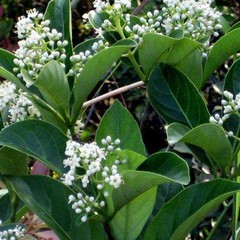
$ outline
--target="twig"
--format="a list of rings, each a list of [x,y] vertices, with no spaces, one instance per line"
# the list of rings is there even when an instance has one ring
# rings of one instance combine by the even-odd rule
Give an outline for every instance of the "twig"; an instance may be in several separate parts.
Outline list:
[[[149,0],[143,0],[143,1],[132,13],[132,15],[136,15],[140,12],[142,11],[142,10],[145,6],[146,5],[148,4]]]
[[[112,91],[108,93],[102,95],[91,100],[87,101],[83,104],[83,108],[86,108],[94,104],[106,99],[123,93],[130,90],[144,85],[144,82],[142,81],[138,81],[138,82],[128,85]]]

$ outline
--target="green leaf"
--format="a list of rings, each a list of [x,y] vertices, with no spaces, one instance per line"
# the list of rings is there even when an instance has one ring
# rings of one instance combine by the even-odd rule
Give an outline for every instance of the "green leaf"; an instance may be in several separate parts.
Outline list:
[[[168,54],[166,63],[172,66],[176,66],[177,65],[187,56],[199,48],[201,45],[200,43],[188,38],[183,38],[176,42],[171,48]]]
[[[31,156],[35,158],[43,163],[53,170],[60,174],[64,173],[63,161],[65,157],[65,152],[67,137],[57,128],[51,124],[42,121],[36,120],[28,120],[20,122],[11,125],[0,132],[0,145],[6,146]]]
[[[87,62],[83,68],[80,75],[76,80],[74,87],[74,104],[72,113],[73,123],[77,118],[79,113],[84,102],[97,84],[111,67],[115,61],[117,61],[127,50],[131,48],[131,44],[129,47],[128,45],[122,46],[116,45],[118,46],[113,46],[103,50],[95,55],[90,59]]]
[[[205,65],[204,69],[203,80],[203,85],[207,80],[213,73],[216,70],[232,55],[236,53],[240,50],[240,40],[239,42],[240,29],[234,29],[219,39],[213,46],[210,52]]]
[[[146,155],[145,148],[142,140],[140,131],[137,123],[129,112],[123,107],[119,101],[115,101],[113,105],[108,110],[104,115],[101,121],[98,129],[96,135],[96,140],[99,145],[103,146],[101,142],[102,139],[108,137],[106,136],[111,136],[112,140],[120,139],[121,143],[120,143],[119,147],[124,150],[131,150],[143,155]]]
[[[136,239],[141,232],[145,224],[152,212],[155,203],[156,193],[156,186],[143,193],[137,197],[132,201],[119,210],[111,221],[110,226],[115,240],[131,240]]]
[[[69,105],[70,91],[67,78],[64,71],[59,63],[55,61],[51,61],[44,66],[34,84],[37,87],[47,103],[51,106],[56,110],[60,112],[63,116],[68,114],[69,110]]]
[[[146,75],[148,76],[154,67],[158,64],[159,60],[163,53],[167,51],[174,43],[178,41],[178,39],[169,37],[168,36],[152,33],[148,33],[143,36],[143,44],[139,50],[139,60],[142,67]]]
[[[240,81],[239,83],[240,75],[240,59],[239,59],[235,61],[229,70],[227,74],[225,79],[224,90],[226,90],[230,92],[235,95],[238,95],[236,94],[240,93]]]
[[[5,175],[13,175],[17,176],[22,175],[26,175],[28,172],[28,163],[26,154],[24,154],[20,152],[13,149],[11,149],[7,147],[2,147],[0,150],[0,174]]]
[[[226,167],[231,165],[233,160],[232,157],[232,148],[230,143],[225,133],[220,126],[216,125],[218,124],[207,123],[199,126],[193,129],[187,133],[186,134],[180,141],[186,143],[202,148],[212,159],[214,162],[223,167]]]
[[[146,159],[146,157],[135,152],[128,150],[122,150],[120,151],[115,151],[110,154],[105,161],[106,165],[111,166],[113,165],[116,159],[120,160],[121,161],[126,160],[126,163],[118,165],[118,171],[121,172],[125,171],[126,170],[134,170],[138,168]]]
[[[92,47],[94,43],[99,41],[101,39],[99,38],[91,38],[93,39],[89,39],[83,42],[82,42],[75,47],[74,49],[74,53],[77,54],[81,52],[84,52],[88,50],[91,52],[93,51],[92,48]]]
[[[65,122],[59,112],[58,112],[43,100],[34,94],[26,96],[32,101],[34,105],[39,111],[43,120],[52,124],[59,128],[62,132],[66,133],[67,131],[67,127]]]
[[[182,60],[176,67],[179,70],[185,74],[191,81],[196,87],[199,90],[202,85],[202,77],[203,73],[202,64],[202,55],[200,51],[198,50],[195,51],[191,53],[183,59]],[[189,67],[190,66],[192,67]]]
[[[167,134],[167,140],[170,145],[174,145],[175,144],[189,131],[190,131],[190,129],[184,125],[177,123],[173,123],[169,125],[166,130]]]
[[[3,223],[8,222],[12,214],[12,206],[10,198],[10,194],[8,193],[1,197],[0,198],[0,219]],[[16,221],[20,220],[25,213],[27,212],[26,209],[26,208],[22,201],[19,200],[16,211],[17,212],[16,217]]]
[[[72,45],[72,26],[71,21],[72,23],[71,14],[70,1],[68,0],[51,0],[48,4],[47,9],[46,9],[44,18],[46,21],[46,19],[50,20],[49,28],[52,29],[56,29],[57,31],[62,33],[62,40],[67,40],[69,44],[65,47],[67,58],[65,62],[66,66],[66,73],[70,69],[71,63],[69,59],[72,54],[73,54]]]
[[[16,77],[14,71],[13,73],[13,68],[16,67],[16,66],[13,61],[15,57],[16,56],[12,53],[7,51],[8,50],[0,49],[0,76],[10,81],[20,88],[26,91],[27,90],[26,88],[20,80]]]
[[[143,69],[146,75],[149,76],[151,72],[155,67],[158,63],[163,62],[168,64],[174,66],[178,65],[185,57],[194,51],[201,46],[201,44],[193,40],[186,38],[181,38],[184,36],[181,34],[177,34],[180,32],[176,30],[176,34],[174,38],[169,36],[162,35],[154,33],[148,33],[144,35],[143,40],[143,44],[139,50],[139,59]],[[169,52],[166,51],[169,50]]]
[[[71,204],[68,203],[68,196],[73,193],[71,189],[67,187],[62,183],[51,178],[46,176],[32,176],[18,177],[10,178],[11,183],[16,192],[25,204],[34,212],[58,235],[60,239],[69,240],[78,239],[80,237],[85,240],[92,240],[97,239],[90,235],[96,235],[96,231],[94,234],[90,232],[91,224],[87,223],[82,224],[78,226],[74,224],[78,216],[72,208]],[[99,231],[99,239],[107,239],[102,237],[103,232]],[[101,224],[94,222],[95,226],[94,227],[95,229],[99,229],[97,226]]]
[[[212,211],[217,207],[227,198],[236,192],[240,190],[240,184],[236,183],[226,180],[220,179],[194,185],[184,190],[175,197],[168,202],[160,211],[149,226],[144,237],[144,240],[148,240],[152,239],[157,240],[174,240],[185,239],[192,229]]]
[[[205,123],[209,121],[209,114],[204,101],[202,97],[196,88],[185,75],[174,68],[166,65],[161,64],[160,66],[157,66],[151,74],[148,86],[148,91],[149,99],[152,105],[155,109],[162,117],[168,124],[175,122],[183,124],[192,128],[202,123]]]
[[[188,184],[190,180],[188,170],[188,166],[186,162],[184,160],[174,153],[170,152],[160,152],[150,156],[140,167],[139,169],[150,172],[156,173],[169,178],[173,179],[177,182],[184,185]]]
[[[113,192],[112,197],[114,205],[115,212],[133,200],[141,194],[149,189],[164,183],[174,182],[184,184],[188,184],[189,180],[189,172],[187,164],[182,160],[180,158],[176,159],[172,158],[173,162],[167,162],[163,160],[162,165],[165,170],[165,166],[172,167],[173,170],[167,169],[166,176],[163,170],[162,175],[151,172],[129,170],[122,173],[124,184],[119,187],[118,189],[114,189]],[[151,162],[151,158],[157,159],[157,155],[149,158]],[[161,161],[159,161],[159,165],[161,165]],[[173,165],[176,164],[177,168]],[[160,169],[161,167],[157,168]]]

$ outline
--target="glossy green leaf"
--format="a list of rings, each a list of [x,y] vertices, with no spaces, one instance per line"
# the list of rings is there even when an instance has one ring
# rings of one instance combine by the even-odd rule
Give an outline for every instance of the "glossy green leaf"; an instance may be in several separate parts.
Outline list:
[[[13,149],[11,149],[7,147],[2,147],[0,150],[0,174],[5,175],[16,175],[14,176],[22,175],[26,175],[28,172],[28,163],[26,154],[24,154],[20,152]]]
[[[120,143],[119,147],[124,150],[131,150],[143,155],[146,155],[145,148],[142,140],[140,131],[137,123],[129,112],[123,107],[119,101],[115,101],[113,105],[108,110],[104,115],[101,121],[98,129],[96,135],[96,140],[99,145],[102,146],[101,140],[107,136],[111,136],[112,140],[120,139],[121,143]]]
[[[83,42],[82,42],[75,47],[74,49],[74,53],[77,54],[81,52],[84,52],[88,50],[91,52],[92,52],[92,47],[94,43],[100,40],[99,38],[91,38],[93,39],[89,39]]]
[[[187,164],[180,158],[176,159],[172,158],[173,160],[172,162],[168,162],[163,160],[163,162],[159,161],[159,165],[160,167],[162,163],[163,169],[167,169],[166,176],[164,170],[160,170],[162,173],[162,175],[151,172],[143,171],[139,171],[129,170],[122,173],[124,184],[120,186],[117,190],[115,188],[113,191],[113,199],[114,207],[115,211],[121,208],[133,200],[141,194],[146,191],[153,187],[157,186],[161,184],[171,182],[175,182],[183,184],[189,184],[189,173]],[[152,156],[149,160],[154,162],[158,159],[158,155]],[[172,170],[165,167],[172,167]],[[177,169],[174,165],[178,166]],[[159,167],[158,170],[161,168]]]
[[[164,206],[153,220],[149,226],[144,237],[144,240],[174,240],[185,239],[192,229],[212,211],[217,207],[227,198],[236,192],[240,190],[240,184],[232,182],[227,180],[218,179],[211,181],[194,185],[184,190],[166,204]]]
[[[169,37],[168,36],[152,33],[148,33],[143,36],[143,44],[139,50],[139,60],[142,67],[146,75],[148,76],[154,67],[158,64],[159,60],[163,53],[167,51],[174,43],[178,41],[178,39]]]
[[[152,215],[155,216],[163,206],[180,192],[185,188],[180,184],[170,182],[172,183],[166,183],[159,186],[158,186],[156,198],[156,202],[154,207]]]
[[[44,18],[46,21],[46,19],[50,20],[50,22],[49,27],[52,29],[56,29],[57,31],[62,33],[62,40],[67,40],[69,44],[65,47],[67,58],[65,63],[66,65],[66,71],[68,71],[71,65],[69,58],[72,54],[73,53],[72,46],[72,21],[71,14],[70,1],[68,0],[51,0],[48,4],[47,9],[46,9]]]
[[[198,50],[196,50],[184,58],[176,67],[179,70],[185,74],[191,81],[196,87],[198,90],[202,85],[203,70],[202,67],[202,55],[200,51]],[[192,67],[189,67],[190,66]]]
[[[56,110],[60,112],[62,115],[66,115],[68,113],[69,109],[69,105],[70,91],[67,78],[63,69],[59,63],[55,61],[51,61],[44,66],[34,84],[39,90],[46,102]]]
[[[156,193],[156,186],[143,193],[137,197],[132,201],[119,210],[111,221],[110,225],[114,239],[119,240],[131,240],[136,239],[141,232],[145,224],[152,212],[155,203]]]
[[[229,70],[226,76],[224,86],[224,90],[226,90],[230,92],[235,95],[238,95],[236,94],[240,93],[240,80],[239,82],[240,76],[240,59],[239,59],[235,61]]]
[[[68,196],[73,193],[71,189],[67,187],[62,183],[51,178],[46,176],[30,176],[11,178],[10,179],[12,185],[15,190],[24,203],[33,211],[58,235],[60,239],[69,240],[77,239],[81,238],[85,240],[94,240],[97,235],[97,231],[98,229],[99,239],[106,239],[103,234],[105,233],[100,231],[101,226],[98,222],[94,222],[95,226],[90,226],[93,225],[89,223],[85,223],[78,226],[75,225],[75,221],[78,216],[72,208],[71,204],[68,204]],[[94,231],[90,232],[92,227]]]
[[[174,145],[175,144],[189,131],[190,131],[190,128],[189,128],[184,125],[177,123],[173,123],[169,125],[166,130],[167,134],[167,140],[170,145]]]
[[[126,160],[126,163],[118,165],[118,171],[121,172],[125,171],[126,170],[134,170],[138,168],[146,159],[146,157],[142,155],[132,151],[128,150],[123,150],[119,151],[115,151],[109,155],[105,162],[106,162],[106,165],[111,166],[113,165],[116,159],[120,161]]]
[[[180,141],[202,148],[212,159],[214,162],[223,167],[226,167],[231,165],[233,159],[232,158],[232,148],[230,143],[225,133],[222,129],[221,127],[216,124],[207,123],[199,126],[193,129],[187,133],[186,134]]]
[[[60,174],[64,173],[63,161],[65,157],[65,152],[67,137],[57,128],[51,124],[42,121],[36,120],[28,120],[13,124],[8,127],[4,129],[0,132],[0,145],[6,146],[31,156],[37,159],[45,164],[50,168]]]
[[[155,109],[162,117],[168,124],[175,122],[183,124],[190,127],[194,127],[200,124],[205,123],[209,121],[209,114],[204,101],[202,97],[196,88],[191,82],[185,75],[174,68],[166,65],[161,65],[156,67],[152,73],[149,80],[148,89],[148,93],[149,99],[152,105]]]
[[[172,66],[175,66],[179,64],[183,59],[196,50],[200,47],[201,47],[201,45],[200,43],[188,38],[183,38],[176,42],[171,48],[168,54],[167,61],[166,63]]]
[[[111,67],[115,61],[117,61],[127,50],[131,48],[131,45],[122,46],[116,45],[118,46],[113,46],[103,50],[95,55],[90,59],[87,62],[83,68],[80,75],[76,80],[74,88],[74,103],[72,115],[73,121],[77,119],[79,113],[84,102],[97,84]]]
[[[146,171],[156,173],[169,178],[173,179],[177,182],[184,185],[188,184],[190,180],[188,170],[188,166],[186,162],[180,157],[174,153],[170,152],[160,152],[152,155],[140,166],[140,169]]]
[[[236,53],[240,50],[240,42],[239,40],[240,30],[239,28],[231,31],[224,36],[219,39],[212,47],[206,62],[204,69],[203,80],[204,80],[203,85],[207,80],[213,73],[216,70],[232,55]]]
[[[39,111],[43,120],[49,123],[53,124],[57,127],[63,132],[66,133],[67,131],[67,127],[65,122],[59,112],[58,112],[43,100],[38,97],[39,96],[33,95],[27,95],[28,98],[32,101],[34,105]]]
[[[16,67],[16,66],[13,61],[15,57],[16,56],[12,53],[6,50],[2,49],[0,49],[0,76],[14,83],[15,85],[24,90],[26,90],[26,88],[20,80],[16,77],[14,71],[13,73],[13,68]]]
[[[1,197],[0,198],[0,218],[3,223],[8,222],[12,214],[12,205],[10,200],[10,196],[9,193],[8,193]],[[22,217],[27,211],[27,210],[24,204],[20,199],[17,206],[17,208],[16,221],[20,220]]]
[[[13,70],[14,66],[15,68],[16,66],[13,61],[15,57],[16,56],[12,53],[4,49],[0,49],[0,66],[5,69],[9,72],[13,74],[14,74]]]

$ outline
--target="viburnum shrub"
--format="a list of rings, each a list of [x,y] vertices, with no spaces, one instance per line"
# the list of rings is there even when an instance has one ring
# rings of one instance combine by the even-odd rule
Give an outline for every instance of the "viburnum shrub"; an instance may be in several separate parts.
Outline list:
[[[0,148],[0,179],[2,187],[0,202],[0,239],[40,239],[23,219],[30,212],[35,214],[62,240],[92,239],[145,240],[172,240],[191,239],[191,231],[207,216],[221,205],[219,217],[213,219],[215,225],[207,234],[207,238],[212,240],[228,209],[232,207],[230,232],[233,240],[238,239],[239,225],[238,221],[240,184],[239,175],[239,159],[240,62],[238,58],[240,29],[238,23],[231,27],[210,0],[163,0],[161,5],[152,10],[134,15],[131,1],[125,0],[105,1],[97,0],[93,2],[93,10],[83,15],[86,27],[94,29],[95,37],[72,46],[71,7],[69,0],[51,0],[44,14],[34,9],[27,11],[26,16],[20,17],[16,25],[19,48],[13,53],[0,49],[0,74],[5,80],[0,83],[0,109],[1,115]],[[96,93],[96,87],[100,81],[112,75],[122,65],[134,70],[140,81],[99,97],[102,99],[138,86],[146,85],[146,97],[155,110],[164,121],[169,147],[151,155],[147,154],[138,125],[131,114],[116,100],[102,118],[95,135],[95,140],[91,142],[80,142],[83,127],[82,118],[85,108],[100,99],[87,100]],[[221,106],[215,106],[213,113],[209,113],[207,102],[201,91],[207,80],[229,59],[232,64],[227,73],[221,91],[222,97]],[[208,170],[211,176],[206,182],[196,183],[190,179],[189,169],[194,161]],[[47,175],[32,175],[30,167],[34,161],[42,162],[49,170]]]

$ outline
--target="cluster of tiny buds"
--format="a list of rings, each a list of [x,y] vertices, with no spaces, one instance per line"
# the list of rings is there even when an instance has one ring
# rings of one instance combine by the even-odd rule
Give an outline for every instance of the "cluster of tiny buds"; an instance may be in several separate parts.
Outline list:
[[[119,188],[123,184],[123,180],[121,175],[118,171],[118,165],[122,164],[126,164],[127,160],[121,160],[115,159],[114,164],[108,167],[106,161],[108,154],[115,150],[120,150],[119,146],[121,142],[120,139],[112,140],[112,136],[108,136],[100,141],[105,148],[99,148],[95,142],[88,144],[81,144],[71,140],[68,141],[65,153],[67,157],[63,162],[64,166],[70,168],[68,172],[64,176],[63,182],[70,187],[75,179],[81,179],[82,187],[87,188],[90,182],[94,185],[98,193],[96,199],[94,196],[90,196],[86,194],[78,193],[77,197],[70,195],[69,198],[69,203],[72,203],[72,207],[76,213],[82,215],[81,221],[86,221],[91,214],[96,214],[99,212],[97,210],[105,206],[105,202],[103,198],[108,197],[109,193],[105,189],[106,185],[110,186],[114,188]],[[85,175],[76,176],[76,168],[81,168],[85,170]]]
[[[108,13],[110,16],[117,15],[121,14],[126,11],[126,10],[131,8],[131,1],[129,0],[114,0],[113,4],[111,6],[109,2],[110,1],[95,0],[93,3],[93,5],[97,13],[100,13],[104,11]]]
[[[56,60],[65,68],[66,51],[65,48],[68,44],[67,40],[62,40],[62,34],[55,29],[49,29],[50,21],[48,20],[43,20],[43,15],[39,13],[34,9],[27,12],[29,16],[25,17],[21,17],[16,25],[17,28],[18,36],[22,40],[18,42],[19,48],[15,53],[16,57],[14,60],[16,67],[12,70],[17,73],[17,77],[22,78],[21,69],[26,69],[31,77],[36,78],[43,67],[46,63],[52,60]],[[32,84],[26,83],[27,87],[28,87]]]
[[[117,150],[122,150],[117,146],[121,143],[120,139],[117,139],[114,141],[113,142],[111,136],[107,136],[107,137],[102,139],[101,142],[103,146],[104,144],[105,149],[110,152],[110,151]]]
[[[220,23],[220,19],[221,13],[215,9],[211,7],[212,0],[198,0],[200,1],[192,0],[163,0],[163,3],[167,6],[162,8],[163,14],[163,23],[162,25],[165,30],[166,34],[168,35],[174,30],[182,29],[184,31],[184,35],[193,39],[197,40],[208,39],[213,34],[216,38],[219,34],[218,32],[222,27]],[[204,48],[207,48],[209,44],[209,40],[206,40],[203,45]]]
[[[96,215],[98,214],[97,210],[103,208],[105,205],[105,201],[102,201],[98,202],[98,201],[95,197],[86,195],[81,194],[83,193],[78,193],[77,196],[71,195],[69,197],[69,205],[70,203],[72,204],[72,208],[75,212],[76,213],[81,215],[82,216],[81,219],[82,222],[86,222],[90,214],[94,214]]]
[[[223,94],[223,96],[227,99],[223,99],[221,102],[223,110],[223,114],[222,118],[219,114],[215,114],[215,115],[210,117],[210,122],[212,123],[216,123],[222,126],[225,121],[233,114],[235,114],[239,115],[240,105],[240,93],[235,96],[235,99],[233,95],[233,94],[228,91],[224,91]],[[233,132],[231,131],[226,134],[229,136],[233,136]]]
[[[154,33],[160,33],[161,31],[161,26],[162,16],[160,16],[160,12],[157,10],[152,11],[154,12],[147,12],[146,17],[141,17],[140,20],[141,24],[136,24],[131,27],[131,18],[129,14],[126,14],[125,18],[126,22],[125,30],[134,40],[138,42],[142,42],[142,38],[144,34],[149,32]]]
[[[71,69],[69,70],[68,75],[78,77],[83,69],[84,66],[89,59],[93,57],[93,55],[102,50],[106,48],[108,48],[109,44],[108,42],[104,42],[103,40],[99,40],[99,41],[93,43],[91,51],[89,50],[84,51],[86,52],[81,52],[77,54],[72,55],[70,58],[71,63],[73,64]]]
[[[39,119],[41,118],[40,113],[37,109],[32,103],[25,95],[25,94],[21,89],[17,89],[15,85],[7,81],[5,81],[0,84],[0,112],[3,112],[2,113],[7,111],[7,118],[2,120],[4,120],[4,125],[7,126],[12,123],[25,120],[27,118],[35,118]]]
[[[9,229],[0,231],[0,240],[16,240],[21,239],[24,235],[24,230],[25,230],[22,226],[18,226],[18,225],[13,229]],[[2,225],[2,221],[0,219],[0,226]]]

